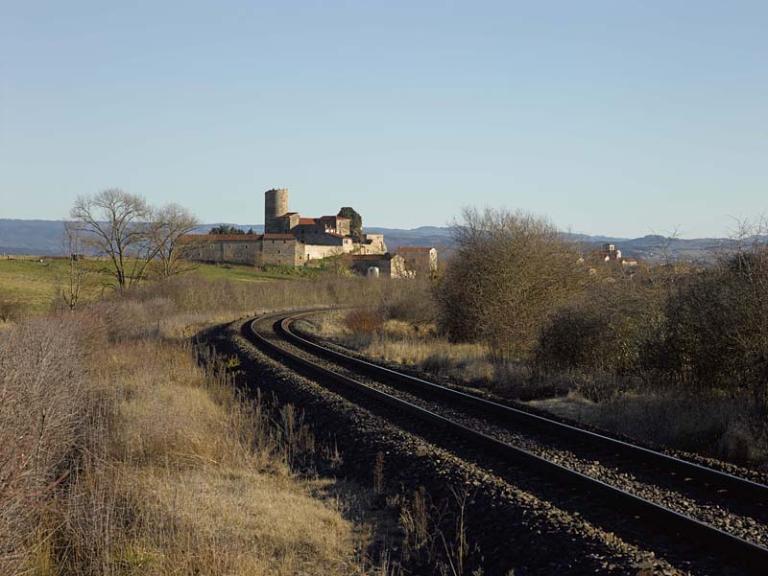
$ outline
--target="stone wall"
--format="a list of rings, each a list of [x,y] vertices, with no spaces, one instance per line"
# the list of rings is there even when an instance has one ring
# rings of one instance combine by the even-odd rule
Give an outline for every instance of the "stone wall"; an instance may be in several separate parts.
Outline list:
[[[343,247],[339,245],[327,245],[305,244],[304,247],[305,260],[318,260],[330,257],[338,256],[344,254],[345,252]]]
[[[304,255],[305,251],[304,245],[296,240],[295,238],[281,235],[281,237],[270,237],[270,235],[264,235],[262,242],[262,252],[261,263],[272,265],[298,266],[302,265],[305,259]]]
[[[248,265],[261,265],[261,236],[249,238],[246,234],[234,240],[229,237],[219,239],[209,236],[204,236],[189,243],[185,248],[185,256],[188,260],[215,263],[232,263]]]
[[[185,249],[185,256],[188,260],[215,263],[228,263],[258,266],[268,264],[274,265],[299,266],[305,262],[305,246],[290,235],[274,235],[256,236],[241,235],[233,236],[222,236],[210,235],[193,238],[187,242]]]
[[[383,234],[365,234],[364,242],[360,246],[360,254],[377,254],[379,255],[387,253],[387,248],[385,243]]]

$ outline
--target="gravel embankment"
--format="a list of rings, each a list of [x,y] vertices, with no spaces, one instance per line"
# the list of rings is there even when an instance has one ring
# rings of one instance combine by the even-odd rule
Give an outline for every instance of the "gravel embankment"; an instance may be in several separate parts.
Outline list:
[[[636,522],[630,515],[623,515],[582,493],[554,483],[549,478],[533,475],[529,471],[517,469],[507,461],[499,461],[488,455],[479,453],[476,446],[466,446],[461,438],[453,438],[429,424],[424,425],[409,418],[380,406],[371,405],[367,397],[342,390],[343,394],[358,404],[373,410],[398,426],[448,450],[466,462],[471,462],[485,470],[494,470],[497,476],[539,498],[588,521],[608,532],[618,534],[624,541],[652,551],[659,557],[663,557],[679,568],[703,574],[741,573],[738,569],[719,565],[718,560],[711,557],[707,548],[691,539],[687,540],[684,535],[678,538],[671,538],[668,533],[658,533],[655,528]],[[311,359],[315,357],[284,342],[275,334],[271,338],[282,346],[287,346]],[[742,520],[731,515],[725,518],[723,527],[728,527],[732,521],[736,529],[740,529]],[[655,486],[650,485],[648,494],[655,494],[657,500],[661,500]],[[597,464],[586,459],[584,466]],[[755,525],[747,521],[747,531]]]
[[[350,370],[340,365],[309,353],[300,348],[286,343],[292,351],[363,383],[506,443],[526,450],[544,458],[681,513],[763,546],[768,545],[768,526],[765,522],[765,503],[747,502],[736,500],[726,504],[712,501],[712,494],[697,487],[642,468],[625,458],[619,458],[608,450],[597,450],[591,446],[558,438],[549,437],[544,433],[533,431],[521,431],[510,425],[500,423],[481,415],[471,408],[460,406],[429,396],[412,393]]]
[[[297,333],[339,352],[364,360],[371,361],[391,369],[436,383],[463,392],[476,395],[486,399],[571,425],[661,452],[698,464],[759,483],[768,485],[768,469],[741,465],[696,453],[670,449],[616,433],[608,432],[584,422],[580,422],[534,407],[522,402],[500,396],[484,389],[471,387],[466,384],[410,366],[368,357],[358,351],[344,346],[333,340],[320,338],[313,332],[314,326],[312,322],[314,314],[299,321],[295,326]],[[320,311],[316,314],[325,314]]]
[[[501,478],[489,470],[480,468],[397,427],[326,388],[293,372],[259,352],[240,335],[241,322],[208,334],[208,340],[221,351],[238,355],[251,387],[257,387],[303,409],[318,438],[339,448],[343,458],[341,473],[362,482],[371,483],[373,465],[379,452],[384,454],[384,477],[387,491],[392,494],[406,494],[424,486],[433,502],[454,501],[452,490],[468,490],[470,500],[466,510],[467,531],[471,542],[480,548],[486,575],[505,574],[512,569],[517,574],[681,574],[688,571],[674,568],[666,561],[591,524],[577,514],[570,513]],[[700,573],[723,573],[718,571],[696,571]]]

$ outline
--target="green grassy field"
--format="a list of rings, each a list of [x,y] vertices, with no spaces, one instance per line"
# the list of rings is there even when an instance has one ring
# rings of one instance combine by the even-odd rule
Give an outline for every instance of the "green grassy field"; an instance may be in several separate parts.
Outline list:
[[[65,259],[19,257],[0,259],[0,302],[8,302],[19,303],[27,312],[38,313],[49,309],[59,292],[67,286],[69,274],[69,262]],[[324,272],[314,269],[279,267],[270,267],[262,270],[251,266],[199,264],[185,274],[198,275],[209,280],[227,280],[245,282],[262,282],[276,280],[309,278],[318,276]],[[84,283],[81,297],[85,300],[96,298],[114,289],[114,281],[106,268],[107,262],[93,259],[81,262],[89,272]]]

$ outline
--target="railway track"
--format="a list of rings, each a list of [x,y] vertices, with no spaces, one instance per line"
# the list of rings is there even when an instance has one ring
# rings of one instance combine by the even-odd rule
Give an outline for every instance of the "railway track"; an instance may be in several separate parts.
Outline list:
[[[646,537],[681,556],[701,553],[711,562],[752,574],[768,574],[768,486],[691,462],[474,396],[344,354],[296,333],[292,324],[315,311],[263,317],[248,323],[246,337],[269,354],[323,382],[327,382],[414,421],[425,422],[456,439],[472,452],[475,462],[496,472],[500,461],[546,483],[551,490],[568,493],[557,504],[583,510],[587,502],[587,514],[598,524],[607,520],[610,530],[627,533],[636,540]]]

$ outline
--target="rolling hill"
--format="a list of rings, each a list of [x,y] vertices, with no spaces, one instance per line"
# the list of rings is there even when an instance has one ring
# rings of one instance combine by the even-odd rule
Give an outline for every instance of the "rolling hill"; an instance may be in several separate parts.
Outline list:
[[[656,262],[669,258],[705,262],[711,260],[718,251],[735,247],[735,241],[719,238],[683,239],[652,235],[636,238],[627,238],[573,234],[565,234],[569,239],[583,245],[585,250],[590,250],[605,242],[615,243],[626,256]],[[0,254],[54,256],[65,252],[63,237],[64,221],[0,219]],[[434,246],[443,251],[450,251],[452,244],[451,228],[446,227],[424,226],[412,229],[373,227],[367,228],[367,232],[384,234],[388,246],[392,251],[403,245]],[[239,225],[244,230],[251,228],[259,234],[264,228],[260,225]],[[196,232],[203,233],[218,224],[207,224],[199,227]]]

